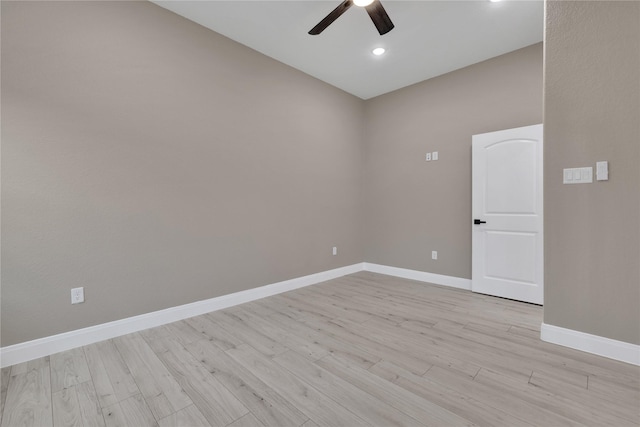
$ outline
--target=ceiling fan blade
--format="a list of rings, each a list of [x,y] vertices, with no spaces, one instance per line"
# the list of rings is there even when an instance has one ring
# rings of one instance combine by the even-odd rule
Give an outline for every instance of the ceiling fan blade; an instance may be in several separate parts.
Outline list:
[[[375,1],[368,6],[365,7],[369,15],[381,36],[394,29],[394,25],[379,0],[373,0]]]
[[[309,32],[310,35],[318,35],[323,31],[332,23],[338,18],[347,10],[352,6],[353,2],[352,0],[345,0],[331,12],[313,28]]]

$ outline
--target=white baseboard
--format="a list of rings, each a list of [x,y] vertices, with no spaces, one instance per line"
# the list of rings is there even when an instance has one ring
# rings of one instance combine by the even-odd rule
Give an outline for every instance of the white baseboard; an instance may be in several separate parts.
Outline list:
[[[5,367],[86,345],[173,322],[252,301],[358,272],[363,270],[398,277],[462,289],[471,290],[471,280],[419,271],[370,263],[358,263],[352,265],[305,276],[231,294],[131,317],[10,346],[0,348],[0,367]],[[640,366],[640,346],[542,323],[541,328],[541,340]]]
[[[599,336],[560,327],[543,323],[541,325],[541,339],[547,342],[560,345],[590,353],[624,362],[635,365],[640,365],[640,346]]]
[[[364,270],[364,262],[305,276],[213,298],[110,322],[77,330],[0,348],[0,367],[5,367],[101,341],[192,317],[307,286],[344,276]]]
[[[420,271],[394,267],[370,263],[364,262],[364,270],[377,273],[435,284],[467,290],[471,290],[471,280],[457,277],[442,275]]]

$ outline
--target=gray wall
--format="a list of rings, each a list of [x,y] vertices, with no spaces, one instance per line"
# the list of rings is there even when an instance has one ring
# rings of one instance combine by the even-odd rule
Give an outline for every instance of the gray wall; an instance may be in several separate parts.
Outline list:
[[[2,342],[3,346],[356,263],[363,260],[361,233],[363,101],[146,2],[2,2],[2,17]],[[86,303],[70,306],[70,287],[85,286]],[[338,256],[331,256],[331,246],[338,246]]]
[[[365,260],[369,262],[464,278],[471,278],[471,135],[480,133],[542,123],[542,47],[541,43],[366,101],[365,191]],[[439,161],[425,162],[425,153],[439,151]],[[438,261],[431,260],[431,250],[438,250]]]
[[[640,2],[575,2],[553,1],[547,3],[545,46],[545,111],[544,115],[545,163],[545,323],[640,345],[640,89]],[[562,185],[562,169],[570,167],[595,166],[595,161],[609,160],[610,181],[579,185]]]

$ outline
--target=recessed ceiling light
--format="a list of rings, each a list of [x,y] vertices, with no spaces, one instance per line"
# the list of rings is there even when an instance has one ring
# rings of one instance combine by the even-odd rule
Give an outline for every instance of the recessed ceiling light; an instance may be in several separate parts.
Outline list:
[[[365,7],[371,4],[375,0],[354,0],[354,4],[357,6],[361,7]]]
[[[380,47],[373,49],[372,52],[374,55],[379,56],[385,53],[385,49],[381,47]]]

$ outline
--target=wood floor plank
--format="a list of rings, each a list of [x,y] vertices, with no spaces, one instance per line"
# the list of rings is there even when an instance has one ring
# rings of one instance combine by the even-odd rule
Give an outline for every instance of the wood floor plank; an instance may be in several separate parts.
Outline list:
[[[382,400],[378,399],[359,388],[292,351],[288,351],[278,356],[273,359],[276,363],[316,389],[343,405],[359,417],[371,424],[415,426],[423,425],[421,421],[407,415]]]
[[[70,386],[52,394],[53,420],[55,426],[78,427],[82,427],[83,425],[75,386]]]
[[[315,320],[309,320],[304,322],[318,331],[340,339],[351,344],[357,344],[369,351],[381,359],[388,360],[406,368],[415,373],[422,374],[432,366],[429,362],[413,354],[398,349],[388,345],[388,343],[381,343],[373,339],[373,335],[363,335],[352,332],[342,326],[332,322],[319,321]]]
[[[266,318],[278,310],[270,304],[271,298],[264,298],[247,303],[235,307],[241,307],[246,310],[259,316]],[[262,304],[266,302],[269,304]]]
[[[264,425],[252,414],[250,413],[228,425],[228,427],[259,427]]]
[[[105,421],[105,425],[108,427],[127,427],[127,424],[119,402],[108,407],[103,408],[103,417]]]
[[[510,393],[496,393],[494,388],[469,378],[436,366],[434,366],[423,376],[445,387],[450,388],[463,395],[470,393],[479,401],[483,402],[489,406],[510,414],[524,422],[533,422],[537,425],[570,426],[578,426],[583,424],[551,411],[546,408],[540,407],[530,401],[519,398]]]
[[[223,350],[234,348],[238,345],[241,345],[243,342],[232,334],[229,333],[214,322],[207,316],[202,315],[187,319],[184,321],[201,334],[207,339]]]
[[[136,395],[124,400],[121,402],[103,409],[103,414],[107,427],[158,427],[157,423],[142,395]]]
[[[576,400],[585,404],[591,408],[600,408],[605,405],[610,411],[631,422],[640,419],[640,396],[633,397],[633,393],[629,393],[617,396],[602,392],[601,390],[592,390],[563,381],[562,379],[546,373],[534,371],[529,382],[532,385],[554,395],[562,396],[570,401]]]
[[[30,371],[39,369],[43,368],[48,369],[50,368],[50,356],[47,356],[14,365],[10,367],[11,371],[11,376],[26,373]]]
[[[142,427],[146,425],[156,427],[157,425],[156,419],[154,418],[150,409],[142,395],[137,395],[124,400],[120,404],[124,418],[128,426],[137,426]]]
[[[256,315],[247,310],[237,307],[231,311],[244,321],[246,325],[254,329],[277,342],[281,343],[282,345],[303,355],[311,360],[317,360],[327,355],[328,351],[320,345],[298,337],[297,335],[289,333],[264,317]]]
[[[472,302],[476,307],[480,308],[484,307],[483,298],[470,298],[462,291],[446,288],[440,286],[420,283],[406,279],[391,277],[374,278],[372,275],[371,279],[352,287],[356,291],[360,292],[367,297],[387,300],[394,305],[399,304],[409,309],[414,308],[425,307],[435,311],[450,312],[457,307],[465,307],[465,303]],[[428,289],[423,288],[428,285]]]
[[[636,387],[614,381],[610,381],[608,377],[603,377],[594,374],[589,376],[588,385],[589,392],[597,393],[604,399],[608,401],[623,402],[629,405],[636,404],[636,408],[640,409],[640,390]]]
[[[468,323],[460,332],[460,336],[472,341],[493,347],[502,351],[511,353],[516,356],[527,358],[530,363],[539,363],[545,365],[560,367],[569,372],[575,372],[585,374],[601,375],[608,380],[634,389],[638,389],[638,379],[637,375],[630,374],[635,371],[630,369],[631,365],[611,360],[607,361],[600,360],[606,358],[598,358],[594,360],[596,364],[585,362],[585,353],[541,341],[533,340],[493,329],[480,327]],[[609,368],[603,368],[601,364],[608,364]],[[637,368],[634,373],[640,372]]]
[[[79,410],[84,427],[104,427],[105,423],[100,404],[92,381],[88,381],[77,385],[75,387],[78,400]]]
[[[167,325],[166,326],[169,331],[172,332],[175,338],[184,345],[190,344],[203,338],[201,333],[191,326],[187,321],[182,320],[180,321],[174,322]]]
[[[581,372],[572,370],[552,364],[550,359],[542,359],[534,357],[523,357],[518,359],[525,362],[528,367],[540,375],[544,374],[555,378],[567,384],[573,384],[580,387],[587,387],[588,376]],[[503,348],[510,348],[510,333],[506,333],[488,327],[484,325],[480,325],[470,322],[465,325],[464,329],[483,333],[487,333],[494,336],[499,336],[501,341],[496,341],[486,342],[491,352],[495,347],[494,342],[498,342]],[[539,338],[534,340],[530,338],[526,338],[521,342],[528,347],[534,348],[538,347]],[[491,367],[485,362],[484,367],[500,372],[504,370],[502,365]],[[519,335],[518,339],[522,338]]]
[[[530,384],[537,385],[536,381],[541,380],[548,384],[551,382],[562,387],[570,385],[576,388],[586,390],[588,385],[588,376],[583,374],[565,370],[555,367],[550,366],[543,368],[534,367],[533,372],[528,382]]]
[[[159,427],[211,427],[211,425],[202,414],[195,405],[193,405],[182,409],[173,414],[158,421]]]
[[[409,280],[397,278],[386,278],[382,281],[374,278],[371,282],[366,283],[365,297],[369,297],[371,287],[379,292],[374,297],[388,303],[392,307],[400,307],[400,312],[407,311],[413,316],[428,315],[452,321],[464,319],[481,323],[486,320],[491,321],[499,321],[507,328],[512,321],[523,322],[528,326],[534,320],[539,326],[539,319],[542,313],[540,307],[533,306],[525,316],[515,317],[506,322],[504,317],[506,308],[512,301],[475,294],[470,296],[468,292],[434,285],[427,285]],[[389,285],[397,285],[390,291]],[[526,321],[521,317],[527,317]],[[360,289],[364,289],[361,284]]]
[[[537,329],[532,329],[513,325],[509,328],[508,332],[528,338],[532,339],[537,340],[540,338],[540,332],[539,328]]]
[[[358,307],[341,304],[339,299],[326,296],[312,290],[302,288],[299,292],[283,294],[283,297],[293,300],[297,306],[308,307],[315,312],[319,312],[331,318],[343,318],[357,323],[361,323],[370,319],[372,315],[363,310]],[[308,304],[310,295],[314,304]]]
[[[107,407],[135,395],[140,394],[140,391],[135,381],[115,344],[111,339],[84,347],[84,350],[88,366],[96,393],[98,399],[101,407]]]
[[[487,369],[482,369],[476,377],[474,381],[487,385],[493,389],[508,393],[515,397],[533,404],[539,408],[543,408],[564,417],[574,420],[582,425],[588,425],[599,426],[604,425],[629,426],[633,425],[629,421],[620,417],[616,414],[609,413],[574,399],[570,399],[566,398],[559,393],[552,393],[530,384],[522,384],[518,381],[499,373],[493,372]]]
[[[21,364],[19,373],[11,376],[8,387],[1,427],[26,426],[53,426],[51,380],[49,357],[38,359],[29,363]]]
[[[446,408],[440,406],[393,383],[362,368],[336,356],[328,356],[315,363],[371,395],[418,420],[423,425],[473,425],[471,421],[463,418]]]
[[[374,297],[352,289],[345,289],[344,287],[336,288],[326,288],[316,290],[331,299],[334,303],[344,308],[357,306],[361,311],[369,316],[369,320],[377,319],[384,320],[392,323],[399,324],[409,319],[406,313],[401,310],[398,310],[386,300],[382,297]]]
[[[8,386],[11,375],[11,367],[6,367],[1,369],[0,382],[0,423],[1,423],[3,412],[4,414],[4,408]]]
[[[237,397],[262,424],[272,426],[298,426],[308,419],[302,412],[241,365],[206,339],[187,346],[187,349],[206,367],[209,372]]]
[[[399,351],[406,352],[413,354],[420,354],[420,359],[426,362],[430,365],[436,365],[452,369],[456,369],[463,373],[472,377],[480,370],[481,366],[470,361],[459,358],[457,352],[449,351],[432,338],[422,334],[417,334],[397,325],[392,325],[373,319],[362,324],[347,324],[343,323],[344,327],[356,334],[367,334],[372,339],[380,343],[385,344]],[[371,334],[366,331],[375,330],[375,334]]]
[[[242,319],[229,311],[226,310],[207,314],[210,319],[228,332],[235,335],[245,343],[249,344],[267,356],[273,356],[288,350],[286,347],[246,325]]]
[[[323,348],[331,354],[339,354],[366,368],[371,366],[380,360],[378,356],[356,344],[347,342],[328,334],[324,334],[305,324],[297,321],[281,313],[277,313],[270,316],[269,320],[275,323],[285,330],[297,336]]]
[[[289,310],[289,314],[293,312],[298,314],[298,320],[303,321],[310,319],[312,320],[331,321],[337,319],[345,319],[356,323],[360,323],[370,319],[374,316],[358,305],[350,305],[342,304],[339,298],[333,296],[320,294],[319,293],[309,294],[314,296],[299,295],[298,291],[285,293],[278,296],[284,302]]]
[[[93,380],[96,391],[101,407],[108,407],[127,397],[119,399],[116,394],[108,372],[102,360],[100,351],[98,348],[98,343],[84,347],[85,355],[90,374]],[[113,375],[117,375],[117,371],[112,374]]]
[[[453,327],[438,328],[436,324],[433,328],[423,328],[419,330],[421,337],[430,341],[431,351],[444,360],[450,357],[454,360],[460,358],[467,363],[478,366],[488,367],[492,369],[507,372],[515,376],[520,376],[522,382],[527,384],[533,368],[531,360],[525,356],[517,357],[511,357],[494,342],[485,342],[480,339],[469,339],[469,335],[464,335],[468,332],[463,327],[451,326]],[[444,367],[441,362],[433,364]],[[450,366],[464,372],[460,367]],[[537,366],[549,366],[543,363]],[[473,371],[466,372],[467,376]]]
[[[180,346],[185,346],[175,336],[173,332],[169,329],[168,325],[160,326],[140,331],[139,335],[145,340],[147,345],[151,348],[156,355],[159,355],[170,350],[177,340]]]
[[[383,317],[395,322],[400,323],[407,320],[415,320],[427,323],[435,323],[445,321],[453,322],[461,319],[460,315],[452,312],[451,308],[436,304],[431,300],[417,301],[408,297],[401,297],[393,293],[382,293],[373,295],[364,293],[364,291],[359,291],[349,298],[349,302],[359,304],[367,304],[371,306],[379,306]],[[467,320],[469,316],[465,316],[465,324]],[[480,321],[480,318],[475,318]]]
[[[255,304],[260,305],[264,308],[268,308],[278,313],[296,321],[301,322],[305,320],[311,313],[295,305],[295,303],[285,298],[282,293],[278,295],[275,295],[265,300],[260,300],[254,301]],[[317,316],[323,316],[322,313],[312,313]],[[329,317],[324,316],[329,321]]]
[[[50,356],[51,376],[51,382],[52,392],[56,392],[68,387],[87,381],[91,379],[84,352],[82,348],[77,348],[54,354]]]
[[[266,384],[296,406],[311,419],[321,426],[335,426],[339,425],[360,426],[368,425],[365,421],[314,388],[307,383],[299,379],[259,352],[248,345],[242,345],[226,351],[232,358],[252,372]]]
[[[172,336],[160,338],[156,335],[152,337],[157,341],[162,341],[160,346],[152,344],[152,347],[167,349],[157,354],[171,374],[191,400],[211,425],[226,425],[243,416],[249,412],[242,402],[225,387],[179,342]]]
[[[115,338],[114,342],[153,414],[159,420],[193,403],[182,388],[142,337],[137,333]]]
[[[412,395],[428,401],[430,406],[436,406],[442,410],[446,410],[477,425],[514,427],[519,426],[531,426],[536,425],[514,417],[507,412],[497,409],[475,399],[470,395],[447,387],[424,377],[418,376],[391,363],[383,361],[371,367],[370,372],[394,384]]]

